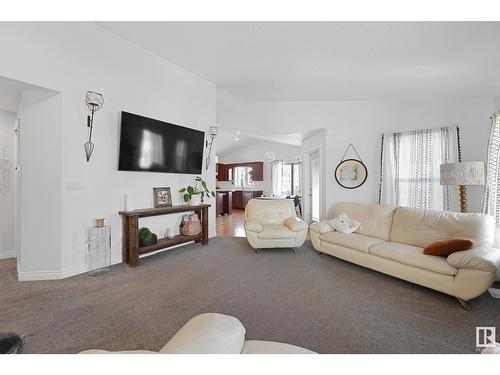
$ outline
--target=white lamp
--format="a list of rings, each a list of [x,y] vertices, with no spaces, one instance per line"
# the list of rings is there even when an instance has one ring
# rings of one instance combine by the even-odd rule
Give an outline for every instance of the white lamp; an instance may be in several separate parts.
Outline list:
[[[467,196],[466,185],[485,185],[485,162],[481,161],[474,161],[472,162],[463,162],[442,164],[440,167],[440,185],[459,185],[460,199],[461,212],[467,212]]]

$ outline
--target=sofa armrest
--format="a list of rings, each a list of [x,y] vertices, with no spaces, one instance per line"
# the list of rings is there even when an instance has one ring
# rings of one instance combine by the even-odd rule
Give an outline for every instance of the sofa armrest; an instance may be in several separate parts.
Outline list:
[[[250,231],[257,232],[261,232],[263,229],[263,227],[260,222],[256,219],[250,218],[251,219],[246,219],[244,224],[245,230]]]
[[[244,344],[246,331],[244,327],[238,319],[234,317],[217,313],[202,313],[189,320],[170,340],[159,352],[171,354],[240,354]]]
[[[285,226],[286,226],[291,230],[295,232],[303,231],[308,229],[308,227],[307,223],[303,220],[297,217],[291,217],[285,220]]]
[[[317,222],[312,224],[310,227],[310,229],[314,232],[319,234],[323,234],[334,230],[330,225],[323,221],[319,222]]]
[[[480,246],[469,250],[455,252],[446,257],[449,264],[458,269],[462,268],[479,270],[494,273],[498,275],[500,274],[500,249]]]

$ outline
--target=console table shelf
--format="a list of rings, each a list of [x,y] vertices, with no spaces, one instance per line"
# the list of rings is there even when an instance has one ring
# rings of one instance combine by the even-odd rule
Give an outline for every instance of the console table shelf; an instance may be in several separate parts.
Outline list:
[[[130,211],[122,211],[118,213],[122,216],[123,228],[123,245],[122,254],[124,263],[131,267],[136,267],[139,263],[139,256],[145,254],[192,241],[199,242],[203,245],[208,244],[208,212],[209,204],[201,204],[199,205],[183,205],[167,207],[142,209]],[[154,245],[143,247],[139,247],[139,218],[187,212],[192,212],[196,212],[201,222],[201,233],[194,235],[184,235],[180,234],[171,239],[165,238],[160,240]]]
[[[185,235],[180,234],[171,239],[166,238],[158,240],[158,242],[154,245],[143,247],[139,247],[139,255],[141,255],[156,251],[162,249],[178,245],[183,243],[202,240],[200,239],[202,238],[201,234],[195,235]]]

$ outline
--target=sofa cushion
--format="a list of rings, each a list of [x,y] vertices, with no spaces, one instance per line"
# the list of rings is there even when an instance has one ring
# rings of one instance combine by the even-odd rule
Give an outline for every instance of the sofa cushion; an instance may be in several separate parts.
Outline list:
[[[234,317],[217,313],[204,313],[194,317],[188,321],[160,351],[160,353],[179,354],[240,354],[245,340],[245,334],[246,330],[238,319]]]
[[[272,225],[274,226],[269,225],[264,227],[262,231],[258,233],[258,238],[265,239],[292,239],[296,237],[296,232],[292,231],[288,227],[281,225]]]
[[[320,240],[330,243],[335,244],[356,250],[367,253],[370,246],[384,241],[378,238],[367,236],[361,234],[353,233],[347,234],[335,231],[331,231],[320,235]]]
[[[395,207],[382,205],[341,202],[336,204],[335,210],[336,216],[344,213],[351,219],[361,222],[361,226],[356,232],[367,236],[379,238],[388,242],[389,239]]]
[[[258,199],[251,199],[247,204],[245,208],[245,219],[253,218],[258,220],[263,226],[270,225],[283,225],[286,219],[296,216],[294,201],[290,199],[274,199],[270,200]]]
[[[398,207],[395,213],[390,237],[390,241],[400,242],[420,247],[425,247],[436,241],[457,238],[467,238],[473,240],[477,246],[491,246],[493,242],[495,230],[495,226],[493,217],[487,215],[476,213],[461,213],[446,211],[416,209],[405,207]]]
[[[445,258],[439,256],[427,255],[423,254],[423,248],[405,244],[394,242],[385,242],[372,245],[369,249],[370,254],[411,266],[446,275],[453,275],[457,274],[458,270],[447,262]]]

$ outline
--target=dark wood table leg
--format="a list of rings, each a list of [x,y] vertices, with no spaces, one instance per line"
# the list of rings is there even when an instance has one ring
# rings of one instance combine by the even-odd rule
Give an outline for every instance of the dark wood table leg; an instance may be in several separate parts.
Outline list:
[[[123,230],[122,237],[122,261],[125,265],[129,263],[129,249],[130,245],[129,228],[129,221],[127,216],[122,216],[122,232]]]
[[[136,267],[139,263],[139,237],[138,230],[139,232],[138,223],[138,216],[130,216],[129,219],[129,254],[128,265],[131,267]]]
[[[196,215],[197,214],[200,221],[202,220],[202,210],[195,210]],[[199,239],[195,239],[195,243],[200,243],[202,241],[200,237]],[[202,221],[201,224],[202,226]]]
[[[202,216],[201,220],[202,232],[202,245],[204,245],[208,244],[208,207],[207,209],[206,207],[202,209]]]

